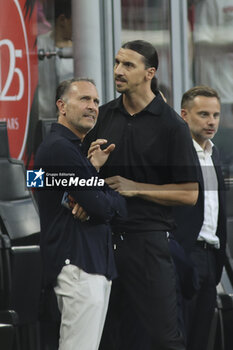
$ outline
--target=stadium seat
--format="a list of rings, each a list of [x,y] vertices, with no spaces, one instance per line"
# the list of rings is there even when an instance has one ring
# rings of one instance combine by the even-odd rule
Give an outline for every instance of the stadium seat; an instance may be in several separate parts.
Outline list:
[[[13,326],[9,324],[4,324],[0,323],[0,337],[1,345],[2,349],[7,350],[13,350],[14,336],[14,334],[15,330]]]
[[[0,317],[2,312],[9,312],[6,310],[14,310],[18,316],[17,330],[19,333],[21,349],[25,350],[35,350],[39,349],[39,341],[38,320],[41,286],[41,264],[39,243],[40,225],[38,209],[32,193],[26,186],[26,173],[23,161],[10,158],[6,124],[2,122],[0,124],[0,185],[0,260],[1,264],[0,291],[1,295],[0,306]]]
[[[20,346],[19,333],[18,325],[19,321],[18,320],[18,316],[16,312],[12,310],[7,310],[5,311],[0,311],[0,339],[1,349],[8,350],[22,350],[22,347]]]

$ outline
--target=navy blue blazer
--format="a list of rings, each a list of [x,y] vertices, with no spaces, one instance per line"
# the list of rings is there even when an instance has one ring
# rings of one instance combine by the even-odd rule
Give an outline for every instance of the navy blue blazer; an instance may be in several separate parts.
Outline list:
[[[174,215],[177,226],[177,228],[172,232],[175,238],[182,246],[188,254],[194,249],[197,238],[202,226],[204,218],[204,183],[198,156],[197,157],[197,164],[199,180],[199,194],[197,202],[195,206],[188,206],[174,207]],[[221,169],[219,156],[217,148],[214,145],[213,149],[212,158],[216,173],[218,182],[219,206],[219,212],[217,230],[217,235],[220,241],[220,249],[216,249],[216,259],[217,263],[216,284],[218,284],[220,280],[225,259],[226,235],[226,223],[225,200],[225,187]]]

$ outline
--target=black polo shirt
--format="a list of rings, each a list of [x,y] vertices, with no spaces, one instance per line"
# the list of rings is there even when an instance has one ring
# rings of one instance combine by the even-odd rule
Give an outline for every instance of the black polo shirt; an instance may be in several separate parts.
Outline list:
[[[45,189],[37,190],[38,199],[41,223],[41,249],[44,268],[44,281],[45,285],[55,284],[57,276],[65,264],[73,264],[81,268],[88,273],[100,274],[105,276],[109,279],[116,277],[116,271],[113,257],[111,237],[111,231],[109,223],[113,218],[120,218],[126,215],[125,200],[114,191],[109,188],[106,184],[104,187],[95,187],[85,190],[83,188],[67,188],[67,190],[75,199],[87,212],[91,217],[89,221],[81,222],[73,217],[71,210],[66,208],[61,204],[64,191],[59,189]],[[75,171],[75,175],[85,179],[98,176],[96,170],[82,153],[82,144],[79,138],[67,128],[60,124],[53,124],[50,133],[41,144],[37,152],[35,160],[35,169],[43,168],[43,170],[66,171]]]
[[[139,182],[159,185],[163,184],[189,182],[197,182],[197,178],[195,166],[195,153],[189,129],[187,125],[182,119],[169,105],[165,103],[159,92],[149,105],[140,112],[132,116],[125,110],[122,101],[122,96],[102,106],[101,105],[98,121],[95,127],[86,137],[84,141],[86,149],[92,141],[98,138],[104,138],[108,140],[108,144],[115,143],[116,147],[110,156],[106,164],[102,169],[101,176],[106,177],[117,175]],[[128,219],[124,224],[114,226],[114,230],[120,232],[130,232],[163,230],[169,230],[174,227],[174,223],[171,211],[171,207],[157,204],[140,198],[133,197],[127,199],[128,215]]]

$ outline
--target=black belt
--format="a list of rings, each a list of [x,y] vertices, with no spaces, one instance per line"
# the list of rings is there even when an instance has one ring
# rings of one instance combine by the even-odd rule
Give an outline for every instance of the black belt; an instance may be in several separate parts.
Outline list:
[[[167,231],[165,230],[156,230],[154,231],[149,231],[133,232],[124,232],[126,231],[118,232],[112,232],[112,235],[116,237],[138,237],[136,236],[140,237],[141,236],[146,237],[146,235],[153,235],[153,236],[158,232],[167,234]]]
[[[203,248],[203,249],[207,250],[211,250],[216,249],[214,245],[212,244],[210,244],[205,241],[196,241],[196,245]]]

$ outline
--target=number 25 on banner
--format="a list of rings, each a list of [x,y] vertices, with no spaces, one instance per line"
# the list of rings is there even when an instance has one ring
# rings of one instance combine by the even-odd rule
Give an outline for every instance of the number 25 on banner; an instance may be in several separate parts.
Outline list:
[[[22,98],[24,91],[24,80],[22,72],[19,68],[15,67],[16,58],[22,58],[22,50],[15,50],[14,44],[10,40],[6,39],[0,41],[0,47],[5,45],[8,47],[9,53],[9,68],[7,78],[5,82],[4,86],[2,86],[1,76],[0,79],[0,101],[18,101]],[[18,84],[19,86],[17,95],[8,95],[8,91],[10,87],[15,74],[18,76]],[[1,60],[0,63],[1,65]]]

